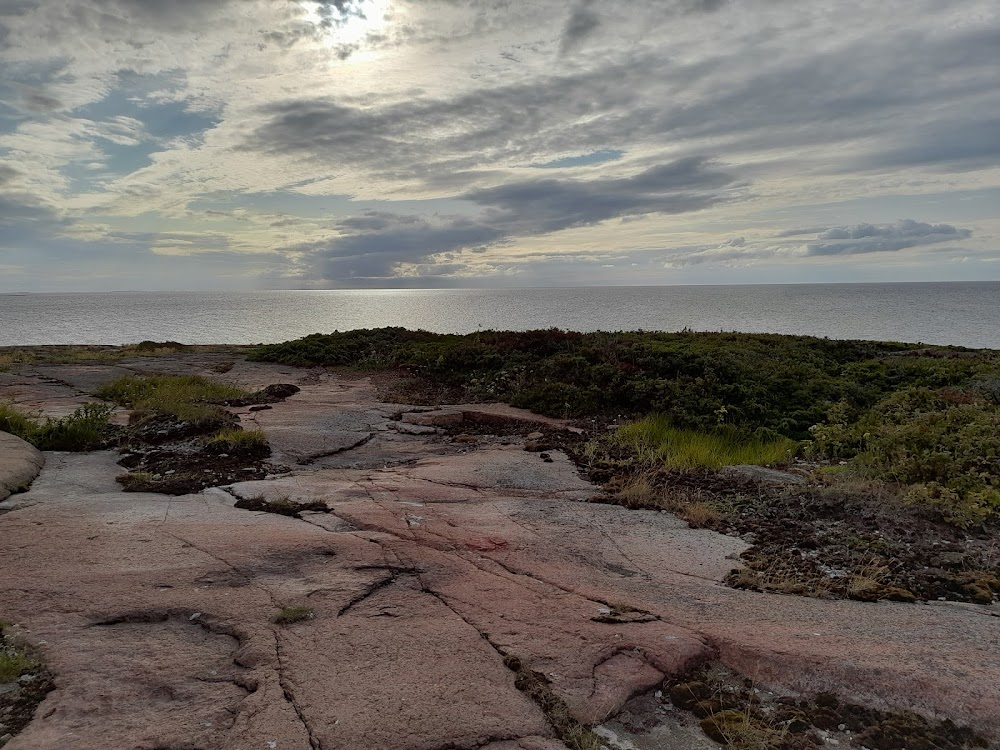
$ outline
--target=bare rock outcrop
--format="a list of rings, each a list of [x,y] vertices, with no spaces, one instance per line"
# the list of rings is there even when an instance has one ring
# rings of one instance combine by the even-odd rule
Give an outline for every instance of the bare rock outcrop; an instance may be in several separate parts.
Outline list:
[[[0,432],[0,501],[6,500],[10,495],[27,489],[40,472],[44,464],[44,457],[41,452],[20,438],[5,432]]]

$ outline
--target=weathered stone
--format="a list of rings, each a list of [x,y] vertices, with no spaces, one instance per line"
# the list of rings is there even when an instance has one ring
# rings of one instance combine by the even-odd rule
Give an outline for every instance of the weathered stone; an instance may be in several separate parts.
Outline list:
[[[0,432],[0,501],[4,500],[12,494],[26,489],[38,475],[44,464],[44,457],[42,453],[22,439],[8,433]]]

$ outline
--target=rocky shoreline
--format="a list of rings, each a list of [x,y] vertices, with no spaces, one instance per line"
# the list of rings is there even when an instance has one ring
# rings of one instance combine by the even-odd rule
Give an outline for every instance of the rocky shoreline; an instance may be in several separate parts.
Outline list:
[[[783,724],[782,747],[833,745],[876,748],[937,743],[943,718],[976,732],[957,736],[970,746],[1000,735],[996,605],[929,600],[924,604],[792,596],[722,585],[733,570],[757,571],[745,553],[770,541],[787,549],[774,523],[748,544],[748,528],[694,528],[672,513],[605,502],[613,492],[592,483],[571,456],[581,441],[569,423],[500,405],[426,405],[384,402],[391,382],[321,369],[245,361],[241,353],[198,350],[101,362],[35,363],[0,372],[0,398],[57,418],[88,402],[100,385],[123,375],[192,374],[256,391],[281,383],[299,389],[281,401],[249,400],[227,407],[243,429],[263,431],[270,455],[211,454],[164,423],[123,452],[51,453],[36,483],[0,504],[1,564],[0,619],[12,621],[41,650],[56,680],[30,723],[7,748],[104,747],[112,735],[125,747],[466,748],[541,750],[563,747],[713,747],[699,723],[729,710],[757,717],[751,693],[699,715],[671,700],[671,688],[694,667],[717,664],[786,700],[814,702],[818,693],[879,713],[853,731],[817,727],[805,708]],[[871,728],[901,725],[901,711],[925,721],[922,740]],[[753,479],[756,496],[776,507],[792,496]],[[724,495],[743,479],[702,481],[699,490]],[[121,489],[125,467],[145,473],[148,484]],[[200,483],[175,482],[169,472],[206,475]],[[968,567],[935,551],[944,570]],[[279,616],[288,609],[303,614],[287,623]],[[871,529],[894,541],[877,518]],[[817,519],[804,515],[799,533]]]

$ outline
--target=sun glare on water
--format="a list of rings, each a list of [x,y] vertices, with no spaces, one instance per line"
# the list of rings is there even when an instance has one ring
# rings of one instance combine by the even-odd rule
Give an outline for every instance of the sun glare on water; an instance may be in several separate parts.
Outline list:
[[[305,19],[321,29],[327,23],[325,31],[324,42],[330,45],[361,45],[369,35],[382,33],[387,27],[387,15],[390,9],[390,0],[359,0],[348,4],[350,9],[342,14],[334,8],[332,3],[311,1],[298,3],[306,12]]]

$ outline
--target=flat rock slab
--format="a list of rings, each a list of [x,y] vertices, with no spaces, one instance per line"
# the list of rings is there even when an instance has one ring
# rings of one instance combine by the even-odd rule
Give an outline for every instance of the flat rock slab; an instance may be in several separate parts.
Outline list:
[[[526,410],[499,403],[454,405],[404,413],[400,418],[403,422],[419,426],[448,427],[459,426],[464,423],[472,424],[482,427],[491,427],[504,428],[517,427],[529,429],[546,428],[559,431],[582,432],[567,425],[565,421],[536,414]]]
[[[286,373],[235,363],[245,383],[296,382],[303,391],[263,412],[239,411],[245,426],[261,426],[289,474],[178,497],[119,492],[114,453],[52,454],[18,510],[0,516],[0,581],[0,617],[22,624],[43,647],[58,681],[28,728],[6,746],[9,750],[104,749],[110,738],[121,747],[195,747],[212,750],[303,748],[553,750],[562,746],[539,706],[517,688],[508,656],[541,675],[574,716],[638,747],[655,747],[635,729],[660,710],[635,699],[694,662],[715,657],[761,683],[811,693],[824,689],[877,706],[907,707],[1000,734],[996,608],[825,601],[728,589],[719,583],[746,547],[742,540],[688,527],[671,514],[592,503],[595,491],[563,454],[553,451],[551,463],[514,445],[443,446],[438,435],[404,435],[390,428],[399,408],[379,403],[367,380],[344,381],[319,371]],[[312,503],[299,517],[234,508],[237,496]],[[659,739],[681,750],[706,748],[686,727],[662,729]],[[288,625],[274,622],[279,612],[298,614]],[[186,372],[212,364],[187,357]],[[160,371],[171,372],[168,359],[156,359]]]
[[[44,464],[44,457],[41,452],[20,438],[5,432],[0,432],[0,501],[6,500],[11,494],[25,490],[39,474]]]

